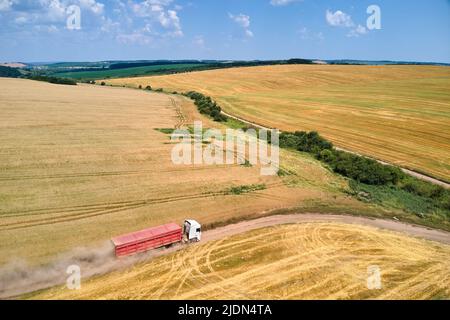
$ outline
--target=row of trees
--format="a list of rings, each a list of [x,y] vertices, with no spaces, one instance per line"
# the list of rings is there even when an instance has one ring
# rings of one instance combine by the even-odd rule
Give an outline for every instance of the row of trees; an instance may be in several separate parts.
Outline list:
[[[404,176],[403,172],[395,167],[383,165],[374,160],[370,159],[346,152],[334,149],[333,144],[321,136],[316,132],[310,132],[298,131],[294,133],[286,132],[280,133],[280,147],[292,148],[299,151],[311,153],[318,159],[328,164],[332,169],[335,172],[360,182],[372,185],[376,185],[397,184]]]
[[[27,78],[31,80],[42,81],[47,82],[55,84],[68,85],[77,85],[77,82],[71,79],[55,77],[50,76],[38,75],[32,75]]]
[[[227,122],[227,117],[221,113],[221,107],[209,97],[195,91],[191,91],[184,94],[186,96],[192,99],[197,107],[200,113],[210,116],[214,121],[221,122]]]
[[[409,176],[404,173],[397,167],[381,164],[375,160],[344,151],[336,150],[331,142],[322,137],[316,132],[310,132],[298,131],[293,133],[289,132],[284,132],[280,134],[280,147],[289,148],[312,154],[319,160],[327,164],[335,172],[349,178],[355,181],[369,185],[386,185],[403,190],[409,193],[423,197],[430,200],[439,207],[448,210],[450,209],[450,191],[440,186]]]
[[[37,74],[33,74],[29,72],[28,73],[24,72],[23,75],[17,68],[13,68],[4,66],[0,66],[0,77],[19,78],[24,78],[32,80],[41,81],[47,82],[55,84],[72,85],[77,85],[76,81],[70,79],[41,75]]]
[[[297,131],[293,133],[288,132],[284,132],[280,134],[280,146],[287,148],[293,148],[300,151],[307,152],[315,154],[323,150],[333,150],[333,144],[320,136],[317,132],[313,131],[311,132]]]
[[[17,68],[13,68],[5,66],[0,66],[0,77],[17,78],[21,77],[22,75],[21,73]]]
[[[396,184],[406,175],[398,168],[381,164],[374,160],[370,159],[346,152],[339,151],[332,149],[334,150],[323,150],[317,154],[317,158],[330,165],[334,172],[335,172],[360,182],[372,185],[377,185]]]

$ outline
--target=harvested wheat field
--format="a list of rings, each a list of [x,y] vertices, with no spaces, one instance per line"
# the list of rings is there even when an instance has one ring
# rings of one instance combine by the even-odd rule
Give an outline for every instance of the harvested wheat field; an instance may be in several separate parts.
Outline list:
[[[205,118],[201,118],[190,100],[178,97],[129,89],[82,85],[65,86],[18,79],[0,79],[0,213],[0,266],[19,259],[31,265],[48,263],[58,254],[79,247],[97,247],[114,236],[170,222],[182,223],[186,217],[196,219],[204,225],[268,213],[273,210],[282,210],[286,208],[301,208],[312,211],[318,206],[324,210],[339,208],[350,212],[367,206],[343,194],[347,182],[328,171],[312,158],[293,156],[285,152],[286,163],[296,175],[288,177],[261,176],[259,166],[225,165],[174,165],[171,160],[172,143],[169,136],[154,129],[179,127],[190,123],[197,118],[202,120],[205,127],[215,125]],[[263,185],[263,190],[237,195],[228,191],[232,186]]]
[[[198,72],[164,76],[107,80],[109,84],[135,86],[140,85],[181,91],[195,90],[215,98],[226,112],[263,125],[291,131],[300,130],[317,131],[340,147],[383,160],[445,180],[450,182],[450,68],[430,66],[341,66],[319,65],[288,65],[239,68]]]
[[[75,291],[60,287],[39,292],[28,297],[35,299],[448,299],[450,295],[450,246],[434,242],[409,237],[401,234],[369,227],[337,223],[312,222],[264,228],[203,244],[193,246],[170,255],[158,258],[146,263],[142,263],[128,269],[89,279],[83,282],[81,289]],[[379,267],[381,289],[368,290],[368,269],[372,266]]]

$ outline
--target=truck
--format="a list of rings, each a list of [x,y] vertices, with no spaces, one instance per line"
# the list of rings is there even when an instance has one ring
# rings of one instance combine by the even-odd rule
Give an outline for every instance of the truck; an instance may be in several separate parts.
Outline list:
[[[185,221],[182,227],[175,223],[171,223],[127,234],[112,238],[111,240],[114,246],[115,254],[118,258],[132,255],[163,247],[167,247],[177,243],[184,243],[197,242],[201,240],[201,224],[194,220],[190,219]]]

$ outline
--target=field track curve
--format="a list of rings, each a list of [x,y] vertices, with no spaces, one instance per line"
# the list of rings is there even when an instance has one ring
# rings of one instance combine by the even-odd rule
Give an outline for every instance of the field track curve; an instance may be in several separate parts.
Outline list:
[[[303,214],[275,215],[241,222],[229,225],[204,232],[201,242],[216,240],[233,235],[265,227],[285,224],[315,222],[334,222],[361,225],[403,233],[409,236],[422,238],[428,240],[440,242],[446,244],[450,244],[450,233],[445,231],[433,229],[392,220],[361,217],[346,215],[323,214],[309,213]]]

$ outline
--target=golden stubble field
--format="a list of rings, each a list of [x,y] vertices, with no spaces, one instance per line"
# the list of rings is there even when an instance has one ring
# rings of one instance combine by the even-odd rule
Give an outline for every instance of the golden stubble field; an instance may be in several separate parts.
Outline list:
[[[295,174],[287,177],[262,177],[258,166],[248,167],[238,165],[192,166],[174,165],[171,160],[172,145],[168,135],[158,132],[154,128],[173,128],[201,118],[205,127],[217,125],[199,115],[190,100],[179,97],[128,89],[84,85],[64,86],[18,79],[0,79],[0,266],[21,258],[31,264],[47,263],[60,253],[79,247],[97,247],[113,236],[169,222],[181,223],[186,218],[194,218],[205,224],[266,214],[271,211],[292,208],[314,209],[318,206],[325,210],[337,207],[347,211],[362,209],[365,205],[350,198],[341,191],[346,185],[344,180],[332,174],[312,158],[283,151],[281,163]],[[230,187],[264,183],[268,189],[241,195],[227,195],[222,192]]]
[[[106,80],[108,84],[134,86],[140,85],[182,91],[195,90],[215,98],[226,112],[263,125],[291,131],[300,130],[316,130],[338,146],[355,152],[370,156],[449,181],[450,175],[450,68],[430,66],[341,66],[319,65],[290,65],[237,68],[152,77]]]
[[[379,230],[374,228],[338,223],[316,223],[285,225],[255,230],[219,240],[193,246],[181,251],[140,264],[128,269],[89,279],[82,282],[81,290],[69,290],[65,287],[58,287],[27,296],[36,299],[270,299],[450,299],[450,246],[409,237],[397,233]],[[374,275],[370,268],[376,266],[380,272],[381,289],[369,290],[367,283],[368,275]]]

